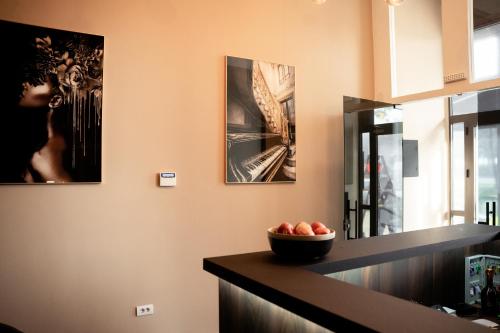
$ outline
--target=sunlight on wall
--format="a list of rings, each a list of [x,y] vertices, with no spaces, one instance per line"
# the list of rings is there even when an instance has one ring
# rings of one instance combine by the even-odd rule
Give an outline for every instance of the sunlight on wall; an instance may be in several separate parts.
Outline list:
[[[435,98],[402,104],[404,128],[404,139],[418,140],[419,177],[404,178],[404,214],[403,231],[419,230],[448,224],[449,216],[449,162],[448,111],[446,107],[447,101],[445,97]]]

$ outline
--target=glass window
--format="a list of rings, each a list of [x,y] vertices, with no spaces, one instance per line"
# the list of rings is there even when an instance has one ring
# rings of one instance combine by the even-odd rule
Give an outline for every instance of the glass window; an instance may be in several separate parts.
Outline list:
[[[450,115],[454,116],[459,115],[470,114],[477,113],[478,107],[478,95],[476,91],[472,93],[463,93],[459,95],[453,96],[451,98],[451,102]]]
[[[476,215],[480,221],[486,221],[486,204],[489,203],[491,212],[493,202],[499,202],[500,188],[500,163],[499,159],[500,155],[500,123],[485,125],[479,127],[477,135],[477,150],[476,159],[477,163],[476,168],[477,179],[476,186]]]
[[[465,207],[465,177],[464,136],[464,123],[456,123],[452,124],[451,131],[452,131],[451,136],[452,141],[451,154],[452,178],[451,176],[452,203],[451,201],[452,210],[460,211],[464,211]]]
[[[472,43],[473,75],[474,81],[481,81],[493,79],[500,77],[500,1],[496,0],[473,0],[473,39]]]
[[[387,108],[382,108],[374,109],[374,124],[376,125],[380,124],[393,123],[402,122],[403,120],[403,114],[401,109],[398,109],[393,107],[389,107]]]
[[[465,219],[464,216],[452,216],[452,225],[463,224],[465,223]]]

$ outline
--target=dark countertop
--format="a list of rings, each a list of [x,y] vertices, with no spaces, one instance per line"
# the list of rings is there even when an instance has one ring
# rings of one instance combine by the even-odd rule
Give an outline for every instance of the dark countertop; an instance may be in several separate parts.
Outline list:
[[[486,332],[491,330],[463,319],[453,317],[419,305],[389,295],[363,288],[322,275],[354,268],[377,264],[394,260],[429,254],[487,242],[500,239],[500,227],[467,224],[463,225],[436,228],[349,241],[335,240],[332,251],[321,260],[298,262],[284,260],[268,251],[203,259],[203,269],[218,277],[331,330],[342,331],[422,332]]]

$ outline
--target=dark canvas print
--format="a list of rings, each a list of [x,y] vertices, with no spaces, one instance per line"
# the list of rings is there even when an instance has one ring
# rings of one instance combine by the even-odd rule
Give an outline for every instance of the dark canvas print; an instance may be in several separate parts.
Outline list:
[[[294,67],[290,66],[234,57],[226,57],[226,183],[247,183],[290,182],[296,180],[296,147],[295,124],[295,72]]]
[[[4,21],[0,21],[0,34],[2,38],[2,48],[0,55],[1,76],[0,81],[0,152],[1,156],[0,169],[0,183],[55,183],[78,182],[101,182],[101,141],[104,37],[99,36],[39,27]]]

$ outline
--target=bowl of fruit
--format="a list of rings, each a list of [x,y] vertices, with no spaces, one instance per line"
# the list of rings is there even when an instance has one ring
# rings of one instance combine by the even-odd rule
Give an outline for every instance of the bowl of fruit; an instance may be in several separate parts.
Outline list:
[[[284,257],[302,259],[306,259],[319,258],[324,256],[331,250],[335,236],[335,231],[327,227],[320,222],[314,222],[310,224],[306,222],[299,222],[295,227],[289,223],[285,222],[277,227],[268,228],[268,238],[272,251],[278,255]]]

